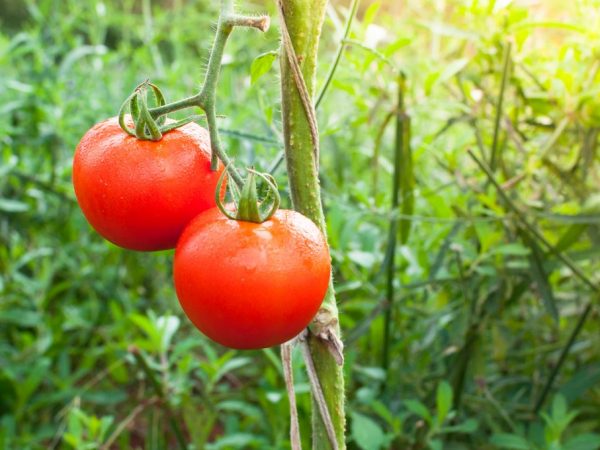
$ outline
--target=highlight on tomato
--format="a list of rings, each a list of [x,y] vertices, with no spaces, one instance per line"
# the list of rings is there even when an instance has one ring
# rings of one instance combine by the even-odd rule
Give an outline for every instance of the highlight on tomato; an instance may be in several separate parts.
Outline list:
[[[237,204],[237,211],[234,216],[217,200],[218,207],[199,214],[185,230],[176,247],[174,262],[174,280],[177,296],[184,311],[193,324],[205,335],[224,346],[239,349],[253,349],[264,348],[284,343],[299,334],[310,322],[317,312],[327,291],[331,272],[330,254],[323,234],[313,222],[298,212],[287,210],[277,210],[279,198],[275,188],[276,205],[267,213],[261,213],[255,197],[256,191],[253,175],[251,172]]]

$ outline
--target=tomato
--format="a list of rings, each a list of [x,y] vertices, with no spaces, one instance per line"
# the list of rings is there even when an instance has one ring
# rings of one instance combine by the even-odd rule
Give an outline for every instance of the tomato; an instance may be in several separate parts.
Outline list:
[[[77,147],[73,162],[73,183],[78,202],[86,218],[99,234],[115,244],[128,249],[146,251],[174,248],[178,238],[187,224],[198,214],[215,206],[215,190],[218,179],[224,168],[221,164],[214,173],[210,168],[210,139],[207,131],[195,123],[191,123],[166,133],[159,142],[140,140],[122,131],[115,116],[96,125],[85,134]]]
[[[228,219],[216,208],[200,214],[185,230],[176,247],[174,263],[174,280],[178,299],[187,316],[202,333],[220,344],[237,349],[258,349],[280,344],[294,337],[306,327],[318,311],[328,287],[331,269],[329,250],[323,235],[314,223],[299,213],[288,210],[280,210],[263,223],[257,223]]]

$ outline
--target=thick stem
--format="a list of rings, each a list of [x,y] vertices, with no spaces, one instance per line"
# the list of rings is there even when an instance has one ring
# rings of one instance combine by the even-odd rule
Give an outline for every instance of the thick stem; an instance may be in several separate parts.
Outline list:
[[[286,53],[280,60],[281,68],[282,102],[282,115],[287,168],[293,205],[295,209],[312,220],[325,232],[325,223],[321,200],[316,157],[310,123],[289,60],[290,55]],[[339,337],[338,314],[332,282],[329,288],[320,311],[312,325],[313,331],[309,340],[310,349],[315,368],[323,391],[340,449],[345,449],[344,382],[342,368],[331,349],[331,343],[323,338],[329,331]],[[325,13],[326,0],[280,0],[284,19],[292,45],[298,59],[309,97],[312,101],[314,95],[318,44]],[[317,406],[313,401],[313,450],[327,450],[331,448],[325,428]]]

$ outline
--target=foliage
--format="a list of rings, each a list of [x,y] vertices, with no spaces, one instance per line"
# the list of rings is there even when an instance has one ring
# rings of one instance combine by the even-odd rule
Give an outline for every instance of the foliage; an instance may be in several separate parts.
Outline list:
[[[345,344],[350,447],[364,449],[597,449],[600,444],[600,376],[597,292],[566,267],[558,252],[576,265],[589,283],[597,285],[600,211],[597,145],[600,131],[600,8],[596,0],[548,1],[533,9],[517,1],[363,2],[332,83],[318,109],[321,132],[321,176]],[[66,448],[172,448],[177,444],[170,415],[197,449],[289,448],[286,392],[276,351],[236,352],[219,347],[197,333],[179,311],[171,280],[171,253],[146,254],[123,251],[105,242],[89,228],[75,203],[70,179],[72,153],[83,132],[98,120],[115,115],[125,95],[147,76],[162,87],[169,100],[195,93],[216,15],[214,2],[52,1],[25,2],[25,11],[8,7],[0,22],[0,449]],[[228,46],[217,101],[227,152],[262,169],[273,169],[287,201],[285,177],[276,162],[281,149],[277,80],[278,34],[275,27],[263,37],[236,29]],[[398,209],[391,209],[394,164],[396,141],[399,72],[406,74],[404,109],[409,118],[411,163],[403,166],[404,185]],[[347,4],[334,3],[328,14],[317,87],[322,84],[342,33]],[[465,150],[470,149],[490,165],[511,202],[553,248],[549,248],[526,227]],[[297,353],[295,378],[303,438],[308,446],[309,389]],[[393,298],[385,300],[391,219],[404,224],[396,245]],[[384,362],[385,307],[391,300],[389,365]],[[272,4],[243,5],[247,11],[271,10]],[[568,339],[580,320],[582,325],[571,346]]]

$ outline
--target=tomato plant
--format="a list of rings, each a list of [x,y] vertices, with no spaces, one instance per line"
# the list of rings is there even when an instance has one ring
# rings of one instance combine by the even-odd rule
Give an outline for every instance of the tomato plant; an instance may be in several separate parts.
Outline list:
[[[124,248],[143,251],[161,250],[173,248],[186,225],[201,212],[215,206],[214,193],[218,179],[223,170],[221,163],[216,171],[211,171],[210,139],[207,131],[193,122],[165,133],[160,141],[141,140],[124,132],[115,116],[92,127],[84,136],[77,147],[73,163],[73,183],[78,202],[89,223],[106,239]]]
[[[324,236],[313,222],[295,211],[279,210],[269,219],[261,223],[229,219],[216,208],[200,214],[185,230],[176,248],[174,264],[174,278],[177,295],[186,314],[198,329],[212,339],[226,346],[241,349],[263,348],[283,343],[294,337],[306,327],[317,312],[325,295],[329,282],[331,269],[329,252]]]

